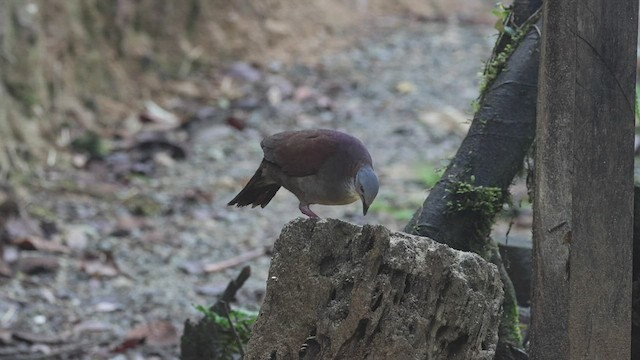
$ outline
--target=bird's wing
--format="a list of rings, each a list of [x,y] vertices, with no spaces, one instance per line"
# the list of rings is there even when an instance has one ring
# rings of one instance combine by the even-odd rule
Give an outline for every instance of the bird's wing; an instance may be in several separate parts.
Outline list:
[[[334,132],[325,130],[306,130],[304,131],[287,131],[273,135],[264,139],[261,143],[264,153],[265,160],[278,166],[287,176],[296,177],[302,177],[316,174],[327,159],[334,155],[339,149],[342,140],[339,135]]]

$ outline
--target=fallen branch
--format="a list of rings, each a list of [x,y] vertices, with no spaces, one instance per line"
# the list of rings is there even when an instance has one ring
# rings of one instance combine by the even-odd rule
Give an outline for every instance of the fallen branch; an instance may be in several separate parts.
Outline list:
[[[541,0],[516,0],[505,25],[514,25],[518,30],[514,36],[503,36],[498,39],[490,63],[485,72],[485,86],[479,98],[478,108],[468,133],[439,183],[431,190],[426,200],[405,228],[406,232],[428,237],[459,250],[475,252],[498,266],[504,285],[505,297],[496,360],[527,359],[526,354],[518,349],[522,345],[518,324],[517,309],[513,287],[496,250],[496,245],[489,235],[496,215],[508,199],[508,189],[529,151],[535,136],[540,29],[542,24],[538,17]]]
[[[206,273],[212,273],[217,272],[233,267],[240,265],[246,262],[265,255],[269,253],[270,251],[268,247],[264,247],[251,250],[240,255],[217,263],[205,264],[203,267],[203,271]]]

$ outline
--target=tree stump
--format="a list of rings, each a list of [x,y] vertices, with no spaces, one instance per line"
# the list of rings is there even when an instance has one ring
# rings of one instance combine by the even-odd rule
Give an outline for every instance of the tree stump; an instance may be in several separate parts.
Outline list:
[[[502,284],[496,267],[474,254],[454,250],[427,238],[392,232],[381,226],[358,226],[337,220],[297,219],[286,225],[275,245],[265,299],[248,346],[246,359],[274,360],[309,359],[493,359],[496,345],[503,298]]]

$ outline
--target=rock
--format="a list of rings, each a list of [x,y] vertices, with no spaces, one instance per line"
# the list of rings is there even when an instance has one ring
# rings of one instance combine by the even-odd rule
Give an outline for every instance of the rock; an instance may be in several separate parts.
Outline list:
[[[384,227],[367,225],[361,227],[333,219],[297,219],[286,225],[274,246],[266,296],[249,342],[245,359],[439,359],[492,359],[495,351],[503,297],[502,285],[497,268],[474,254],[457,251],[428,239],[401,233],[392,233]]]

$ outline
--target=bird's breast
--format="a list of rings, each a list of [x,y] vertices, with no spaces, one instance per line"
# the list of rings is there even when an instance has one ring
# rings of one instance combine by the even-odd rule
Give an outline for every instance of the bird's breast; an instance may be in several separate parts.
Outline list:
[[[291,190],[300,200],[310,204],[333,205],[343,205],[351,203],[358,200],[359,196],[355,190],[354,183],[350,184],[329,179],[319,176],[312,176],[297,178],[294,185]]]

